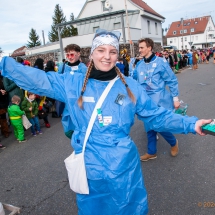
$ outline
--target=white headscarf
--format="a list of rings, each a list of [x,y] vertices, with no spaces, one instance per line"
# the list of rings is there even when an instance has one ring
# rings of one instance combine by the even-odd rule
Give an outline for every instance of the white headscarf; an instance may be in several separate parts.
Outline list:
[[[96,35],[94,37],[92,44],[91,51],[91,55],[95,49],[100,46],[105,45],[110,45],[116,48],[119,53],[119,42],[120,32],[109,32],[105,30],[99,29],[99,32],[97,29]]]

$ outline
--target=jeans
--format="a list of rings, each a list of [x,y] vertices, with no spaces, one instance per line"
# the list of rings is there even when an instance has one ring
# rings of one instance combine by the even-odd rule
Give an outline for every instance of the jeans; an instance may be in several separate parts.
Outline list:
[[[157,150],[157,140],[156,138],[157,132],[153,130],[147,132],[148,142],[148,151],[147,153],[151,155],[152,155],[156,154]],[[176,145],[176,139],[172,133],[168,132],[159,132],[163,137],[171,146],[172,147]]]
[[[37,116],[34,117],[29,119],[30,123],[32,124],[31,128],[31,132],[34,134],[35,134],[37,129],[37,131],[40,131],[40,127],[39,120]],[[35,131],[35,126],[36,128],[36,129]]]

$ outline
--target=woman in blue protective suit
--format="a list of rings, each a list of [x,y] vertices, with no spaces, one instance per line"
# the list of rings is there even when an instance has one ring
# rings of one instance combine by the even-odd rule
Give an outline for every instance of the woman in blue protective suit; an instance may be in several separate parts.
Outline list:
[[[204,135],[201,130],[201,125],[212,122],[209,120],[199,120],[195,117],[184,117],[174,114],[170,111],[158,107],[150,98],[142,87],[135,80],[125,77],[115,66],[118,57],[119,47],[119,36],[113,32],[102,31],[97,32],[93,40],[91,52],[91,61],[85,77],[80,73],[65,73],[62,75],[55,73],[46,73],[42,71],[35,72],[35,68],[25,67],[15,62],[12,58],[4,57],[0,65],[0,69],[3,75],[15,81],[17,85],[31,92],[45,95],[66,103],[75,129],[71,142],[76,154],[81,153],[86,130],[93,110],[97,102],[110,80],[118,77],[103,103],[101,107],[103,121],[102,126],[98,118],[95,121],[85,148],[85,160],[89,191],[89,195],[77,194],[78,215],[143,215],[148,213],[147,196],[140,165],[139,155],[136,147],[129,135],[130,129],[134,122],[135,114],[142,120],[148,124],[151,130],[163,131],[168,130],[180,133],[197,133]]]

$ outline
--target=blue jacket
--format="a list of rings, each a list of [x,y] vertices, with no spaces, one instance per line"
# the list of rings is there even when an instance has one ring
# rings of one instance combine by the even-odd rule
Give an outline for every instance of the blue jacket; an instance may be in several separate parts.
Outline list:
[[[142,86],[145,90],[148,95],[158,106],[163,107],[170,110],[173,110],[173,97],[177,97],[179,95],[178,86],[178,82],[176,77],[169,65],[167,61],[165,59],[158,57],[155,56],[150,63],[145,63],[144,60],[139,61],[134,71],[133,72],[133,78],[137,80]],[[168,86],[170,91],[166,90],[166,86]]]
[[[86,146],[84,155],[89,188],[89,195],[77,194],[77,203],[80,214],[92,214],[99,215],[103,214],[110,215],[116,214],[120,215],[131,214],[139,214],[143,215],[148,213],[147,196],[142,175],[138,151],[134,143],[129,135],[131,127],[134,123],[136,113],[140,119],[148,124],[150,130],[154,130],[160,132],[167,130],[174,133],[186,133],[190,132],[195,133],[195,123],[198,118],[178,115],[155,104],[146,93],[142,86],[132,79],[125,77],[126,81],[136,99],[136,103],[132,102],[127,93],[125,86],[120,79],[116,81],[106,98],[101,107],[103,123],[102,128],[97,117],[95,121]],[[44,95],[66,103],[68,111],[74,125],[75,130],[73,134],[71,142],[76,154],[81,152],[88,124],[93,110],[98,100],[108,83],[107,81],[101,81],[93,79],[89,79],[84,94],[83,110],[79,108],[77,101],[80,95],[84,79],[83,73],[65,73],[61,75],[57,73],[45,73],[30,67],[25,67],[8,57],[4,57],[0,65],[0,69],[3,75],[15,81],[17,85],[29,91],[40,95]],[[121,96],[120,104],[115,101]]]

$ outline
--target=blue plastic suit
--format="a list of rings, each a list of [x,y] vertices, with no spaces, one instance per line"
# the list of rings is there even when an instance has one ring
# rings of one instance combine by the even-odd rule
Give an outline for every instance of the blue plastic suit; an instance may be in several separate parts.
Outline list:
[[[63,69],[63,64],[60,65],[58,71],[59,74],[66,73],[72,73],[74,72],[81,73],[85,76],[87,69],[86,65],[83,63],[81,63],[77,66],[73,66],[71,67],[66,64],[64,68],[64,71],[62,71]],[[66,104],[62,115],[62,120],[61,120],[65,134],[66,134],[71,131],[74,131],[74,124],[73,124],[71,119],[69,113],[67,105]]]
[[[86,145],[85,156],[86,169],[89,187],[89,195],[85,195],[77,194],[78,215],[143,215],[148,213],[147,198],[146,190],[144,186],[138,152],[136,147],[129,135],[130,129],[134,122],[135,114],[137,114],[140,119],[149,124],[150,129],[161,131],[167,130],[178,133],[186,133],[190,132],[195,133],[194,128],[197,117],[184,117],[162,108],[158,108],[156,104],[147,95],[145,91],[135,80],[126,77],[127,83],[136,98],[136,104],[133,103],[128,96],[125,86],[120,79],[116,81],[106,98],[101,108],[104,124],[101,128],[98,119],[96,119],[90,135]],[[75,126],[75,130],[71,142],[76,154],[81,152],[86,130],[93,110],[98,100],[108,83],[107,81],[100,81],[93,79],[89,79],[84,94],[85,98],[88,97],[83,104],[83,110],[78,107],[77,103],[82,87],[84,78],[83,74],[77,73],[72,74],[68,73],[61,75],[54,73],[46,73],[42,71],[35,72],[35,68],[27,67],[21,65],[15,62],[12,58],[4,57],[0,65],[0,71],[2,68],[2,75],[12,79],[20,87],[31,92],[44,95],[66,103],[72,120]],[[115,101],[119,94],[125,95],[119,105]],[[104,120],[108,117],[109,121]]]
[[[189,65],[193,66],[192,65],[193,63],[192,53],[190,52],[187,53]]]
[[[165,108],[169,110],[173,110],[174,106],[173,105],[173,97],[177,97],[179,93],[178,90],[178,82],[176,77],[169,65],[167,61],[165,59],[155,56],[150,63],[146,63],[142,59],[138,64],[133,72],[133,78],[137,80],[143,87],[146,91],[147,93],[157,105]],[[170,89],[170,93],[166,88],[167,85]]]

